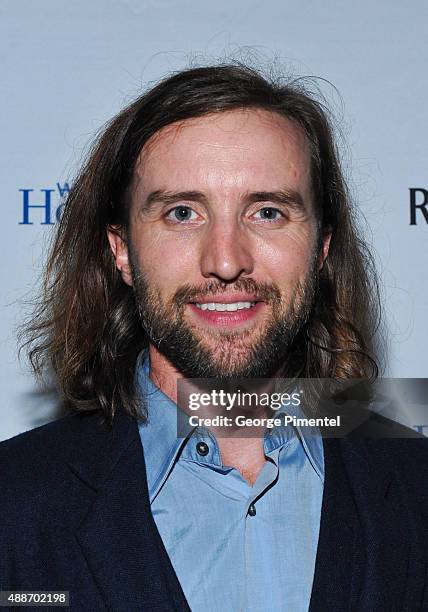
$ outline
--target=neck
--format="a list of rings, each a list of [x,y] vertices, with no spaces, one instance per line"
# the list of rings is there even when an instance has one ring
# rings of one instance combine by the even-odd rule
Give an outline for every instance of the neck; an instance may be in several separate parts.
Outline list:
[[[182,373],[163,355],[151,344],[149,348],[150,366],[150,378],[155,385],[176,404],[177,402],[177,380],[184,377]]]

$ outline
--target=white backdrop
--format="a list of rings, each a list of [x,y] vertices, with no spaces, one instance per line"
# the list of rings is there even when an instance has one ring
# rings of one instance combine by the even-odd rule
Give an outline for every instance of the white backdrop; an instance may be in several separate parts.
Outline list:
[[[427,377],[427,265],[428,209],[416,208],[416,225],[410,225],[410,189],[428,189],[426,133],[426,117],[428,40],[425,31],[428,15],[428,6],[424,0],[407,3],[397,0],[360,1],[318,0],[217,0],[213,2],[179,0],[0,0],[1,114],[1,139],[2,289],[0,331],[1,370],[0,440],[52,419],[53,402],[38,394],[28,370],[17,363],[15,329],[24,315],[23,299],[30,297],[42,270],[47,241],[54,226],[40,224],[45,220],[45,209],[29,208],[28,224],[22,224],[25,197],[30,204],[43,204],[50,196],[53,222],[60,189],[73,176],[83,152],[97,129],[152,81],[185,66],[196,57],[210,61],[222,57],[244,57],[248,49],[270,61],[276,57],[294,73],[320,76],[334,83],[342,98],[327,85],[324,92],[332,98],[347,137],[346,168],[356,198],[365,216],[383,282],[385,315],[389,326],[390,349],[387,375],[406,377]],[[424,192],[417,191],[416,204],[423,203]]]

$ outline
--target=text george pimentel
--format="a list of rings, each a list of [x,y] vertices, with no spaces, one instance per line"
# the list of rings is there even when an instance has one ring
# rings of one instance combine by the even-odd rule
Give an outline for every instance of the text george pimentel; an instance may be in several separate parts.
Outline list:
[[[278,427],[282,425],[291,425],[295,427],[341,427],[341,414],[334,417],[297,417],[283,413],[282,415],[270,418],[268,417],[247,417],[240,415],[233,417],[229,417],[221,415],[217,415],[213,417],[200,417],[197,415],[190,415],[188,421],[191,427],[221,427],[256,427],[271,428]]]

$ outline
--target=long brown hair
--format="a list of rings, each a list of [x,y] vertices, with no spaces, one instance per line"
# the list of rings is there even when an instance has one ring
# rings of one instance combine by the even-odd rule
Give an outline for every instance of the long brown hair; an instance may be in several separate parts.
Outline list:
[[[295,339],[289,361],[293,368],[287,375],[315,378],[347,379],[357,377],[374,378],[377,374],[374,339],[379,319],[378,287],[372,257],[357,229],[354,210],[342,173],[330,119],[322,103],[306,91],[302,80],[285,82],[266,78],[257,71],[242,65],[229,64],[185,70],[163,80],[112,119],[95,143],[70,192],[49,254],[42,297],[24,331],[31,364],[36,374],[41,375],[47,366],[53,369],[62,395],[76,410],[101,409],[109,423],[119,408],[136,418],[145,417],[136,392],[135,371],[138,354],[149,342],[138,318],[133,290],[125,284],[116,268],[106,235],[106,227],[117,224],[127,228],[129,201],[128,192],[137,158],[142,148],[151,136],[162,128],[177,121],[239,108],[259,108],[275,112],[296,122],[304,131],[310,143],[313,187],[320,224],[333,230],[329,254],[319,278],[317,299],[308,322]]]

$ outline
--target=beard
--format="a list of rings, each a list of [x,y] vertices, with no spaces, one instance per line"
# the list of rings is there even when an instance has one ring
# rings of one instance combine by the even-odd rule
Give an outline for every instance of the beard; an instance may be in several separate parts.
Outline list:
[[[130,253],[134,292],[138,314],[149,341],[174,366],[187,378],[218,378],[222,379],[245,378],[262,378],[272,376],[280,371],[290,356],[295,338],[302,330],[309,318],[315,299],[318,281],[317,258],[314,253],[307,276],[293,288],[291,297],[287,302],[276,284],[259,283],[250,278],[244,278],[228,283],[212,281],[201,286],[184,285],[178,288],[170,300],[166,301],[157,289],[138,268],[135,255]],[[264,320],[251,328],[238,331],[202,329],[189,324],[185,317],[185,308],[195,297],[220,295],[224,292],[242,291],[258,296],[267,306]]]

